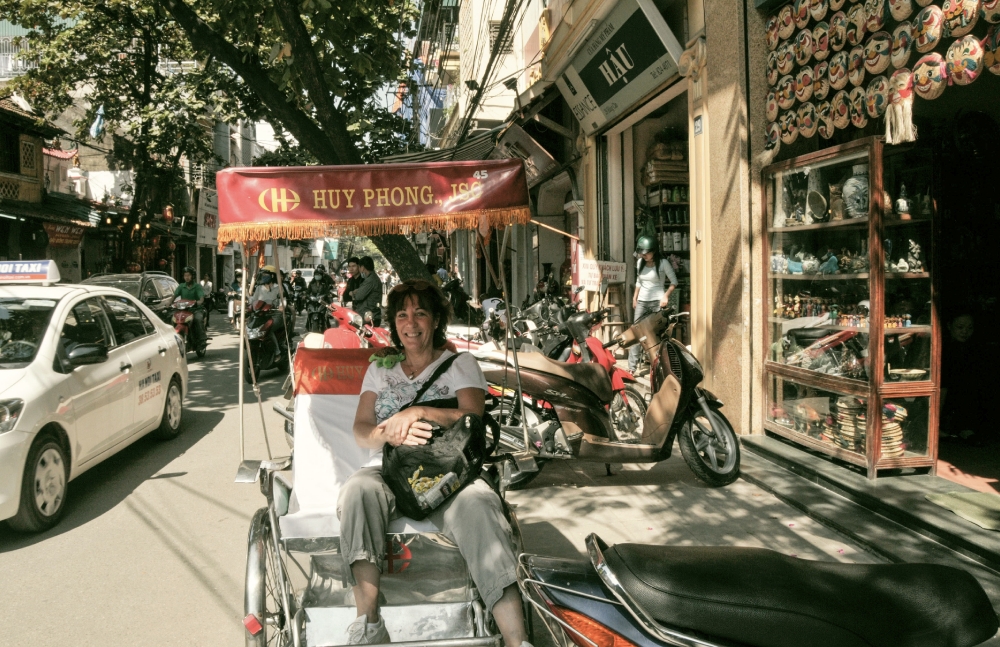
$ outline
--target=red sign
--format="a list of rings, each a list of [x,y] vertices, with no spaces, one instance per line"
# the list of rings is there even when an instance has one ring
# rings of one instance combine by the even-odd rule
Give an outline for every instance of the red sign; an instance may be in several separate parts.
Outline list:
[[[217,176],[219,222],[218,241],[221,248],[232,241],[260,241],[275,238],[317,238],[342,235],[372,235],[455,228],[474,229],[484,222],[491,226],[526,223],[530,218],[528,195],[523,163],[520,159],[405,164],[312,167],[232,168],[223,170]]]
[[[43,226],[49,239],[49,245],[55,247],[77,247],[82,239],[84,232],[84,227],[44,222]]]
[[[359,395],[364,377],[370,363],[369,359],[374,351],[373,349],[312,349],[300,348],[295,352],[294,369],[297,394],[328,395]]]

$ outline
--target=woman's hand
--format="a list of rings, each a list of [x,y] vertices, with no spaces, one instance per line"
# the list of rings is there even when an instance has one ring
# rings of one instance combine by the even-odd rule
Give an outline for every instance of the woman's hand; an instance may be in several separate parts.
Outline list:
[[[432,435],[432,425],[422,420],[422,407],[411,407],[395,414],[376,427],[376,432],[383,437],[383,441],[395,447],[402,445],[418,446],[427,444]]]

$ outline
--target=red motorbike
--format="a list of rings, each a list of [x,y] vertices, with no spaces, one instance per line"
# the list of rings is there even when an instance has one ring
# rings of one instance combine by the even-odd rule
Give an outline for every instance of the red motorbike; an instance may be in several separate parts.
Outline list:
[[[324,332],[324,347],[333,348],[359,348],[368,347],[377,349],[387,347],[392,345],[390,333],[386,329],[372,325],[371,320],[366,321],[356,311],[341,305],[331,304],[328,309],[333,325]]]
[[[189,350],[194,350],[198,358],[203,358],[207,351],[207,340],[203,339],[199,348],[191,348],[188,343],[190,329],[193,324],[194,315],[194,311],[197,306],[197,302],[192,300],[186,300],[182,299],[174,302],[173,307],[174,311],[172,316],[175,332],[183,340],[185,352]]]

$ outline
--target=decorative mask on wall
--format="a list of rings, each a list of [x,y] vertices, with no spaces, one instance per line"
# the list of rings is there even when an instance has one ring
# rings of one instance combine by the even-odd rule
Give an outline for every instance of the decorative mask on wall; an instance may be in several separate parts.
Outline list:
[[[813,77],[814,81],[813,92],[813,97],[818,100],[826,99],[830,91],[829,66],[828,62],[821,62],[816,65],[813,70]]]
[[[792,14],[792,5],[785,5],[778,11],[778,33],[781,40],[787,39],[794,33],[795,27],[795,23]]]
[[[779,112],[779,108],[777,102],[776,94],[774,90],[769,90],[766,98],[765,107],[766,119],[770,122],[776,120]]]
[[[794,50],[795,61],[799,66],[803,66],[809,63],[813,55],[813,39],[811,30],[804,29],[798,33],[795,41]]]
[[[836,93],[831,101],[831,112],[834,125],[836,129],[841,130],[847,128],[851,121],[851,114],[850,99],[846,90],[841,90]]]
[[[810,15],[814,21],[820,21],[824,19],[829,9],[829,0],[810,0],[809,7]]]
[[[912,0],[889,0],[890,8],[890,12],[893,18],[898,21],[906,20],[913,13],[913,5]],[[775,25],[775,34],[776,32],[776,23]]]
[[[849,54],[847,51],[841,51],[834,54],[830,61],[829,70],[829,76],[831,88],[835,90],[840,90],[844,88],[848,82]]]
[[[851,123],[857,128],[863,128],[867,125],[868,119],[866,108],[866,90],[862,87],[857,87],[850,91]]]
[[[898,69],[906,66],[913,50],[913,27],[911,23],[904,21],[895,28],[893,35],[891,54],[891,62],[894,68]]]
[[[888,32],[880,31],[873,34],[869,39],[865,46],[865,56],[864,65],[869,74],[880,74],[888,68],[891,56],[892,37]]]
[[[847,45],[847,32],[848,20],[846,14],[842,11],[837,11],[830,20],[829,39],[831,49],[836,52],[840,51]]]
[[[935,48],[940,41],[942,35],[944,16],[941,8],[936,5],[930,5],[921,10],[914,19],[914,43],[916,50],[920,53],[928,52]]]
[[[948,82],[947,66],[943,57],[938,53],[931,53],[918,60],[913,70],[913,84],[914,92],[923,99],[934,100],[941,96]]]
[[[805,102],[812,98],[814,81],[813,76],[813,69],[810,67],[804,67],[799,72],[796,77],[795,97],[800,102]]]
[[[853,86],[860,86],[864,80],[865,74],[864,61],[865,63],[864,47],[858,46],[852,49],[849,54],[848,71],[848,79]]]
[[[866,92],[866,110],[869,117],[875,119],[881,117],[885,112],[888,104],[889,84],[889,79],[883,74],[872,79],[868,85]]]
[[[810,4],[811,0],[795,0],[792,6],[792,14],[795,25],[797,29],[804,29],[808,24],[810,17]]]
[[[786,111],[780,115],[778,123],[780,127],[780,136],[782,144],[790,145],[797,139],[798,133],[797,114],[793,111]]]
[[[816,109],[813,103],[809,102],[805,102],[797,109],[797,114],[799,133],[805,138],[810,138],[816,134],[818,123]]]
[[[984,66],[993,74],[1000,75],[1000,27],[992,26],[983,42],[984,52]]]
[[[885,10],[887,0],[866,0],[865,4],[866,22],[865,26],[868,33],[873,33],[880,30],[884,26],[885,20]]]
[[[830,53],[829,36],[829,25],[825,22],[820,22],[814,26],[812,31],[813,43],[813,58],[818,61],[823,61],[827,59]]]
[[[776,96],[779,108],[783,110],[787,110],[794,104],[795,98],[795,78],[788,74],[779,81],[776,92]]]
[[[863,4],[858,4],[851,7],[848,12],[847,41],[851,46],[857,46],[863,42],[866,30],[867,15]]]
[[[983,19],[990,23],[996,24],[1000,22],[1000,0],[983,0],[981,4],[981,10]]]
[[[773,52],[777,47],[780,41],[778,33],[779,21],[777,14],[767,19],[765,26],[765,33],[766,43],[768,50]]]
[[[958,85],[967,85],[973,82],[982,71],[984,54],[983,46],[977,38],[971,35],[967,35],[951,43],[945,57],[949,76],[952,82]]]
[[[979,8],[980,0],[944,0],[942,8],[944,19],[944,29],[945,35],[956,38],[964,36],[971,32],[979,18]]]

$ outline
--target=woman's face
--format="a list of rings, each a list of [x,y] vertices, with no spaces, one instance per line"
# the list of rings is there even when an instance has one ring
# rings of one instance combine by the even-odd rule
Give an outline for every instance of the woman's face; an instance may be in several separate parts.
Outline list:
[[[651,251],[646,251],[641,254],[641,255],[643,259],[646,263],[651,263],[654,255],[655,254]]]
[[[432,347],[434,334],[439,320],[420,305],[416,296],[410,295],[404,302],[403,306],[396,314],[395,321],[396,333],[405,349],[415,351]]]
[[[974,321],[972,317],[968,315],[958,316],[948,327],[954,340],[960,342],[965,342],[969,340],[973,334],[974,330]]]

